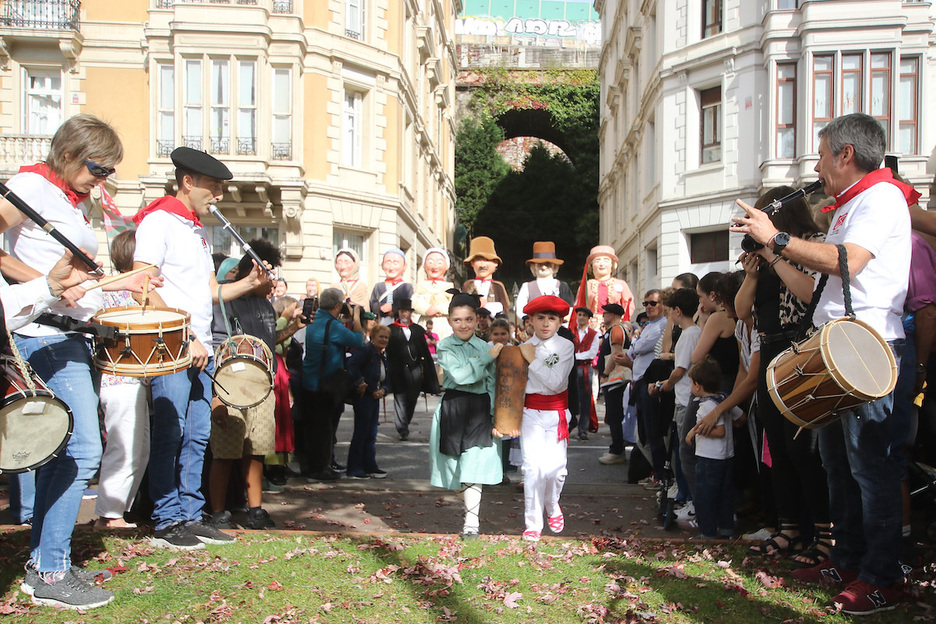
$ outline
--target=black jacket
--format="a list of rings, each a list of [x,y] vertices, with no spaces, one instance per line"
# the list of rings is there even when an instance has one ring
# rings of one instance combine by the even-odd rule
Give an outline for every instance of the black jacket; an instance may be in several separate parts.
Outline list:
[[[409,326],[411,338],[407,341],[402,328],[398,324],[391,325],[391,336],[386,351],[390,367],[390,384],[394,393],[404,392],[409,385],[411,377],[408,373],[410,369],[420,369],[422,373],[422,386],[421,391],[432,394],[438,394],[440,390],[436,370],[426,341],[424,328],[414,323]]]

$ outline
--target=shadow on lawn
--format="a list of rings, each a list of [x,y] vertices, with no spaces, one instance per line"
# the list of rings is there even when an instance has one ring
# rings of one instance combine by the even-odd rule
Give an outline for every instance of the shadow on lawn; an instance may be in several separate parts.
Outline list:
[[[25,573],[24,567],[29,557],[31,530],[25,527],[21,529],[10,530],[0,535],[0,596],[5,596],[12,587],[19,591],[19,584]],[[91,530],[79,530],[73,533],[72,546],[72,561],[76,564],[84,567],[88,562],[107,550],[102,533]]]

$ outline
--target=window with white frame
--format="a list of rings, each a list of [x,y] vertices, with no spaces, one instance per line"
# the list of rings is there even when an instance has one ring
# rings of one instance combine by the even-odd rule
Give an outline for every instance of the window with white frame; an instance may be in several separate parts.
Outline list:
[[[701,164],[716,162],[721,160],[721,86],[700,91],[701,147]]]
[[[356,39],[362,40],[364,35],[364,4],[365,0],[346,0],[345,21],[345,26],[346,36]]]
[[[183,125],[182,132],[183,144],[196,149],[203,149],[214,154],[231,154],[252,155],[257,153],[257,63],[255,59],[211,58],[185,59],[183,63]]]
[[[900,72],[897,97],[898,128],[897,149],[904,154],[917,154],[917,138],[919,91],[919,72],[920,58],[915,57],[900,57]]]
[[[213,251],[223,253],[235,258],[241,258],[245,253],[239,242],[234,238],[228,230],[221,226],[210,226],[210,233]],[[258,239],[265,240],[275,246],[279,245],[280,234],[278,226],[240,225],[233,225],[237,232],[247,242]]]
[[[795,158],[796,130],[796,63],[777,63],[776,131],[776,158]]]
[[[364,96],[361,92],[346,88],[344,95],[342,129],[341,161],[343,165],[351,167],[362,167],[363,137],[363,104]]]
[[[157,156],[168,156],[175,147],[175,72],[173,63],[159,63],[156,68],[157,82],[157,135],[156,139],[157,151]]]
[[[888,147],[890,143],[890,133],[891,67],[891,53],[871,53],[871,66],[869,108],[868,113],[878,120],[885,132]]]
[[[863,109],[862,87],[863,83],[863,59],[861,54],[842,54],[841,97],[841,115],[859,112]]]
[[[333,229],[333,242],[332,257],[334,258],[339,250],[344,248],[353,250],[357,254],[359,261],[359,266],[366,266],[366,245],[367,237],[365,233]]]
[[[813,138],[813,150],[818,149],[819,142],[818,133],[823,128],[832,120],[834,113],[834,57],[830,55],[813,56],[813,108],[812,112]]]
[[[23,123],[24,133],[28,135],[52,135],[62,123],[62,108],[63,94],[61,69],[42,69],[24,68],[23,75],[25,87],[24,92]]]
[[[288,160],[292,158],[292,72],[290,67],[275,67],[272,72],[272,142],[271,157],[275,160]]]

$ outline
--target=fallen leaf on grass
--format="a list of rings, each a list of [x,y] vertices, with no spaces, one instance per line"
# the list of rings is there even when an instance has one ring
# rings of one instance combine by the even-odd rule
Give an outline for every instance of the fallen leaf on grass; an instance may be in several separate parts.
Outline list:
[[[154,590],[154,586],[147,586],[142,588],[134,588],[132,593],[139,595],[152,593]]]
[[[513,609],[518,607],[517,601],[523,598],[523,594],[519,592],[511,592],[505,596],[503,600],[503,604],[507,607]]]
[[[10,600],[11,601],[6,601],[0,602],[0,615],[24,614],[28,612],[27,610],[17,605],[14,601]]]
[[[772,576],[762,571],[757,571],[754,578],[757,580],[768,589],[776,589],[784,586],[784,578]]]

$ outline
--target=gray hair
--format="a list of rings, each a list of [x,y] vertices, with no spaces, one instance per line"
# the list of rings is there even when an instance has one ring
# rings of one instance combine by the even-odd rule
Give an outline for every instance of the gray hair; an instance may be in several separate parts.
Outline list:
[[[46,162],[50,169],[67,182],[86,166],[86,160],[90,159],[105,167],[115,167],[123,159],[123,148],[117,132],[107,123],[89,114],[78,114],[68,119],[57,129],[50,143],[50,150]]]
[[[645,292],[644,296],[645,298],[651,296],[655,294],[659,294],[661,292],[660,289],[650,289]]]
[[[325,310],[330,311],[343,302],[344,298],[343,292],[337,288],[325,288],[319,296],[319,307]]]
[[[883,128],[877,120],[869,115],[862,113],[852,113],[834,119],[827,125],[819,131],[818,136],[826,139],[827,144],[833,155],[838,155],[846,145],[852,145],[855,153],[855,165],[861,172],[868,173],[879,168],[883,159],[886,148],[886,136]]]

